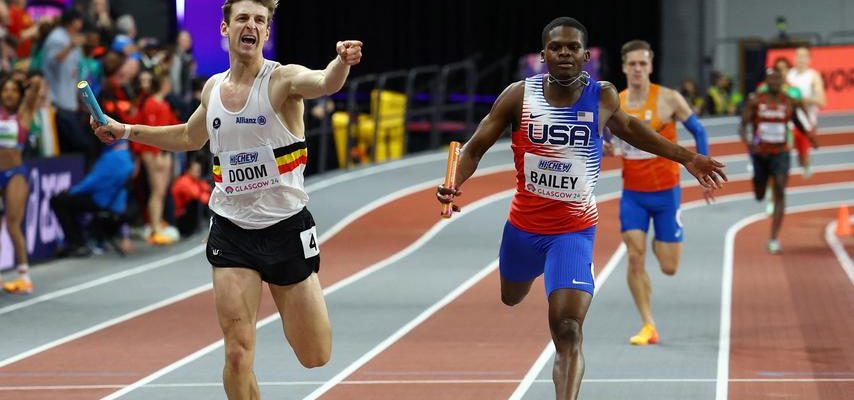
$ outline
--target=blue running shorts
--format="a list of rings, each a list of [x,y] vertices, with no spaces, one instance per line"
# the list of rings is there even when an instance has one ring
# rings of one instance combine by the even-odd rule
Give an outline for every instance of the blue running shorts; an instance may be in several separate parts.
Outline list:
[[[596,229],[595,225],[580,231],[562,234],[547,235],[530,233],[518,229],[508,221],[505,225],[499,253],[499,270],[504,279],[513,282],[527,282],[543,274],[547,296],[557,289],[577,289],[593,294],[595,286],[592,260],[594,239]]]
[[[639,192],[624,189],[620,203],[620,212],[621,232],[632,230],[648,231],[650,219],[652,217],[655,233],[655,241],[677,243],[683,241],[683,233],[680,208],[681,188],[678,186],[671,189],[655,192]]]

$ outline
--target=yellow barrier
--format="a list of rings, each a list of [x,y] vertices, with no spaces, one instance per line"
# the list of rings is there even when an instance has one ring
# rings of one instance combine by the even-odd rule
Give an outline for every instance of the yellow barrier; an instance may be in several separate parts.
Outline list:
[[[339,111],[332,114],[332,125],[339,165],[346,165],[348,156],[355,164],[366,163],[372,161],[370,155],[373,154],[373,160],[378,162],[400,158],[405,152],[404,146],[406,98],[404,94],[392,91],[382,91],[372,90],[371,95],[371,114],[359,114],[354,126],[352,139],[356,145],[349,150],[347,136],[348,126],[351,122],[348,112]],[[378,128],[375,144],[374,130],[378,122]]]

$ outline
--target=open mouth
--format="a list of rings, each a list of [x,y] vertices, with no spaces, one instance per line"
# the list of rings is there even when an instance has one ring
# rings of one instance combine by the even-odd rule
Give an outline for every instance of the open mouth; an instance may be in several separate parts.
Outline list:
[[[244,44],[255,45],[257,42],[257,38],[253,35],[244,35],[240,37],[240,42]]]

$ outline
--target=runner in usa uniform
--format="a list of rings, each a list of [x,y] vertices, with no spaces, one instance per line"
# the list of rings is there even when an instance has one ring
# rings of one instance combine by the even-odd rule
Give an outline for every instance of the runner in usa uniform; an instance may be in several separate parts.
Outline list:
[[[155,127],[139,125],[129,126],[110,120],[106,126],[93,127],[100,140],[110,143],[118,136],[171,151],[199,150],[209,139],[211,151],[215,154],[213,172],[216,185],[208,205],[213,213],[207,248],[207,258],[213,266],[213,284],[217,311],[225,342],[224,388],[229,399],[258,399],[260,394],[253,368],[255,352],[255,329],[263,281],[267,283],[282,320],[286,338],[302,365],[309,368],[321,366],[328,362],[331,351],[331,328],[317,273],[319,266],[319,251],[313,217],[305,207],[308,200],[303,184],[303,174],[307,157],[303,120],[304,100],[329,95],[343,87],[351,65],[360,63],[362,42],[356,41],[337,42],[337,55],[324,70],[311,70],[298,65],[284,65],[263,59],[262,49],[270,33],[270,22],[277,6],[277,0],[225,0],[220,28],[222,36],[228,38],[230,69],[209,79],[203,89],[202,103],[186,124]]]
[[[784,214],[785,202],[785,190],[789,174],[790,160],[788,137],[789,137],[789,122],[796,108],[803,108],[802,103],[787,96],[783,91],[784,78],[778,69],[769,69],[766,76],[767,92],[756,94],[750,98],[743,112],[739,133],[743,142],[747,147],[753,163],[753,186],[756,199],[760,201],[764,198],[769,180],[773,181],[774,210],[772,216],[771,236],[766,249],[771,253],[776,254],[782,250],[778,238]],[[809,131],[805,134],[815,149],[818,145],[814,132]],[[747,125],[753,126],[753,137],[748,137]]]
[[[440,186],[436,192],[439,201],[448,205],[461,193],[460,188],[475,171],[482,156],[497,140],[508,125],[512,127],[512,147],[517,174],[517,192],[513,199],[500,248],[501,299],[510,307],[523,301],[536,277],[544,274],[549,306],[549,326],[556,349],[553,377],[557,399],[577,399],[584,367],[581,349],[583,324],[595,287],[592,258],[594,238],[598,215],[593,192],[599,177],[602,148],[601,131],[606,125],[615,135],[639,148],[680,162],[706,187],[720,187],[725,179],[721,163],[689,151],[664,139],[637,119],[630,117],[621,110],[616,89],[609,82],[592,82],[582,68],[591,55],[586,48],[588,37],[586,28],[574,18],[562,17],[551,21],[542,32],[543,48],[541,61],[547,64],[548,74],[535,76],[507,86],[461,152],[456,180],[451,188]]]
[[[681,191],[680,184],[680,165],[667,159],[636,148],[629,143],[618,141],[623,159],[623,191],[620,202],[620,217],[622,237],[627,247],[628,257],[628,285],[643,322],[643,328],[629,340],[632,345],[644,345],[658,343],[658,334],[652,314],[651,305],[652,286],[645,268],[647,233],[652,218],[655,234],[653,249],[663,273],[674,276],[678,267],[682,248],[683,232],[679,216]],[[680,121],[695,138],[698,153],[708,156],[708,144],[705,130],[683,97],[676,91],[651,83],[649,78],[652,71],[653,51],[647,42],[633,39],[622,46],[623,71],[627,78],[628,88],[620,93],[621,108],[628,114],[641,120],[667,140],[677,143],[676,120]],[[713,200],[711,189],[706,188],[704,193],[708,202]]]

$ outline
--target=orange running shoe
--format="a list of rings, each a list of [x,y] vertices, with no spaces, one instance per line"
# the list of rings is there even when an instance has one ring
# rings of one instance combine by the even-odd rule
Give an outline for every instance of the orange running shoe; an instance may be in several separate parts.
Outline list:
[[[151,244],[164,246],[172,244],[174,241],[173,239],[160,233],[152,233],[148,240],[149,243]]]
[[[649,324],[645,324],[641,330],[634,336],[630,338],[630,343],[633,345],[642,345],[654,344],[658,343],[658,333],[655,327]]]
[[[5,283],[3,286],[4,291],[15,294],[31,294],[33,291],[33,285],[31,281],[26,281],[19,278],[11,282]]]

